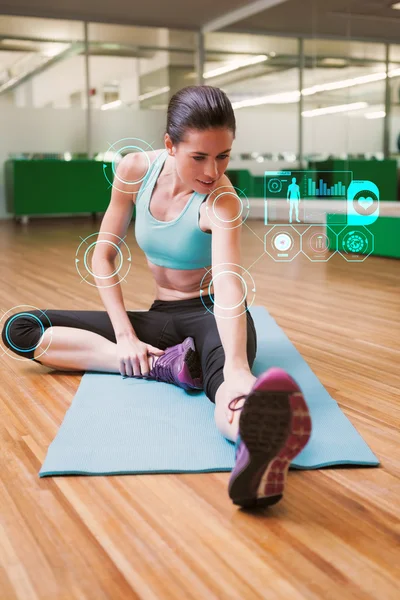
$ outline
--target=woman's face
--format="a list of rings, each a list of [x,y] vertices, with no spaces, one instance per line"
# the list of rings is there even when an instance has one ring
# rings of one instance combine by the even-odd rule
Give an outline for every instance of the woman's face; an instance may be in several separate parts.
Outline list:
[[[216,188],[218,181],[228,167],[230,152],[234,139],[233,132],[226,128],[219,128],[202,131],[196,130],[187,130],[184,141],[180,142],[177,147],[172,144],[169,134],[165,134],[165,143],[170,153],[176,157],[175,165],[178,176],[189,187],[201,194],[206,194]],[[212,184],[207,185],[211,180]]]

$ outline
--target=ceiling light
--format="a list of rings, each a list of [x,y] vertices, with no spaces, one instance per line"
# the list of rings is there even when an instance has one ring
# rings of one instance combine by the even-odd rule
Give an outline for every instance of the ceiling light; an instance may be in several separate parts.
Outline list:
[[[34,47],[34,42],[33,42],[29,40],[25,40],[13,39],[3,38],[0,42],[2,44],[9,46],[14,46],[23,48],[24,47],[29,49],[30,48]]]
[[[170,89],[169,85],[161,88],[159,88],[151,92],[145,93],[138,96],[138,100],[143,100],[154,97],[161,94],[168,92]]]
[[[102,105],[101,108],[101,110],[106,110],[116,108],[122,104],[122,101],[120,100],[116,100]]]
[[[223,67],[220,67],[203,73],[203,77],[206,79],[208,78],[215,77],[222,74],[233,71],[240,68],[263,62],[269,59],[267,55],[258,55],[250,58],[239,61],[234,61]]]
[[[337,67],[346,66],[347,64],[347,60],[342,58],[338,58],[328,57],[321,60],[321,64],[327,65],[330,66],[339,66]]]
[[[357,102],[353,103],[341,105],[337,105],[316,109],[303,111],[301,116],[307,117],[311,117],[329,114],[346,112],[355,110],[359,110],[367,107],[369,103],[363,102]]]
[[[41,53],[45,56],[51,58],[56,56],[62,52],[62,51],[68,47],[68,44],[56,43],[54,44],[50,44],[42,45],[41,48]]]
[[[322,84],[315,85],[311,87],[302,89],[302,95],[305,96],[313,95],[321,92],[328,91],[366,84],[386,79],[386,72],[383,71],[359,77]],[[299,91],[292,91],[272,95],[253,98],[232,103],[233,108],[242,108],[246,107],[272,103],[286,103],[297,102],[300,97]],[[389,78],[400,76],[400,68],[389,70],[388,74]]]
[[[255,98],[241,101],[233,102],[232,104],[233,108],[241,108],[245,107],[261,105],[266,104],[281,104],[294,103],[299,101],[300,95],[299,91],[294,91],[292,92],[286,92],[265,96]]]
[[[387,74],[384,72],[379,72],[371,74],[348,79],[344,80],[331,82],[329,83],[316,85],[302,90],[302,95],[312,95],[322,91],[331,91],[339,89],[342,89],[354,86],[373,82],[385,79]]]
[[[13,77],[0,86],[0,93],[4,91],[14,84],[14,83],[18,82],[18,78],[17,77]]]
[[[386,115],[385,111],[376,111],[374,112],[366,113],[365,116],[365,118],[369,119],[373,119],[384,118]]]

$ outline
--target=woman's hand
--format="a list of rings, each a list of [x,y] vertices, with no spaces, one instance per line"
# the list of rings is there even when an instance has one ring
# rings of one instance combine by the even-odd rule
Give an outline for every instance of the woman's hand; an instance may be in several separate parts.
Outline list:
[[[117,338],[117,354],[119,361],[119,366],[121,375],[125,376],[147,376],[150,370],[148,353],[151,352],[158,356],[164,355],[164,350],[159,349],[138,339],[134,334],[129,334]]]

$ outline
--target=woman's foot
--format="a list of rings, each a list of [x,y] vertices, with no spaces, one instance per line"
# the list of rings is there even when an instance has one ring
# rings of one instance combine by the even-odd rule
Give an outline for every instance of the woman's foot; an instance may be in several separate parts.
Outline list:
[[[241,408],[231,410],[242,410],[239,421],[239,432],[236,444],[236,462],[231,474],[228,488],[229,494],[234,504],[245,507],[267,506],[277,503],[282,497],[290,463],[302,450],[310,439],[312,426],[309,410],[300,389],[294,380],[282,369],[273,367],[258,377],[249,394],[240,397],[247,398]],[[232,403],[239,399],[235,398]]]
[[[186,390],[199,389],[203,389],[203,380],[200,359],[195,347],[193,338],[188,337],[180,344],[167,348],[161,356],[156,356],[151,353],[153,363],[148,376],[141,377],[174,384]]]

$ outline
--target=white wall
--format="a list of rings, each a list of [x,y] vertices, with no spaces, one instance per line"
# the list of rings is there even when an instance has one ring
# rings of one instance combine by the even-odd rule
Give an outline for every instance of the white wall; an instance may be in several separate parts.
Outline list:
[[[85,90],[85,60],[83,56],[75,56],[69,59],[56,64],[38,75],[32,80],[33,92],[33,105],[39,109],[50,103],[54,108],[70,108],[70,95],[77,92],[82,94],[82,108],[85,108],[85,93],[81,90]],[[139,61],[135,58],[121,57],[90,56],[90,87],[97,89],[97,96],[91,99],[94,106],[100,107],[103,102],[103,96],[102,91],[103,85],[115,80],[119,81],[121,93],[120,97],[123,102],[132,102],[137,100],[138,94]],[[20,86],[15,90],[16,96],[18,102],[17,92],[24,86]],[[56,89],[53,88],[56,81]]]
[[[246,108],[235,111],[236,125],[236,139],[234,147],[235,152],[243,151],[268,152],[297,152],[298,144],[297,109],[297,105],[292,105]]]
[[[52,65],[25,83],[21,84],[13,91],[16,107],[30,107],[41,108],[45,107],[64,108],[71,108],[70,95],[78,93],[82,96],[81,108],[85,108],[86,101],[85,96],[85,55],[76,55]],[[113,81],[118,81],[120,92],[120,98],[125,103],[137,102],[139,94],[139,77],[170,65],[169,52],[160,51],[154,53],[153,57],[148,59],[127,57],[93,55],[89,57],[90,87],[97,89],[97,95],[92,98],[92,104],[99,109],[103,101],[102,88]]]
[[[304,153],[321,153],[328,152],[338,155],[345,152],[352,153],[382,152],[383,146],[383,127],[384,119],[366,119],[362,114],[356,115],[355,113],[351,115],[335,114],[304,118]]]

